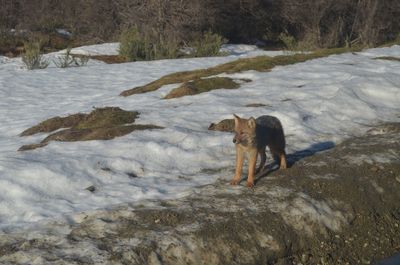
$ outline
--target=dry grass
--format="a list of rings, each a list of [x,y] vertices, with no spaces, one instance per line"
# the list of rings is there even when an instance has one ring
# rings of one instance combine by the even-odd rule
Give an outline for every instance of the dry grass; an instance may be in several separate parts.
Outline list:
[[[252,103],[250,104],[245,105],[245,107],[252,107],[256,108],[261,107],[265,107],[269,106],[262,103]]]
[[[84,114],[80,113],[71,115],[63,118],[59,117],[55,117],[47,120],[22,132],[19,136],[27,136],[42,132],[51,132],[63,128],[68,128],[51,134],[39,143],[22,146],[19,151],[31,150],[37,148],[45,146],[51,141],[63,141],[68,142],[77,141],[100,140],[108,140],[128,134],[135,130],[160,129],[163,127],[152,125],[140,125],[132,124],[138,116],[138,112],[125,111],[116,107],[107,107],[96,109],[89,114]]]
[[[38,133],[46,133],[54,131],[63,128],[73,127],[77,124],[87,116],[87,114],[77,113],[79,114],[74,114],[67,117],[54,117],[44,121],[35,126],[32,127],[24,131],[19,135],[21,136],[29,136]]]
[[[233,132],[235,124],[234,119],[225,119],[216,124],[215,123],[211,123],[208,129],[209,130],[218,131],[229,132]]]
[[[168,99],[182,97],[188,95],[193,95],[202,93],[217,89],[237,89],[240,85],[232,79],[227,77],[212,77],[214,78],[199,79],[187,82],[183,84],[179,87],[172,90],[169,94],[164,97],[164,99]]]
[[[380,60],[384,60],[399,61],[400,63],[400,58],[396,57],[386,56],[382,56],[384,57],[377,57],[373,59]]]
[[[180,72],[167,75],[146,85],[137,87],[124,91],[119,95],[126,96],[154,91],[165,85],[180,83],[185,83],[190,81],[224,73],[233,73],[251,70],[261,71],[270,71],[273,67],[298,63],[313,59],[324,57],[334,54],[337,54],[359,50],[359,48],[335,48],[333,49],[326,49],[320,50],[307,54],[302,54],[286,55],[273,57],[265,56],[261,56],[253,58],[249,58],[241,59],[209,68],[191,71]]]
[[[102,61],[108,64],[114,64],[125,63],[127,62],[126,59],[118,55],[92,55],[88,57],[91,59]]]

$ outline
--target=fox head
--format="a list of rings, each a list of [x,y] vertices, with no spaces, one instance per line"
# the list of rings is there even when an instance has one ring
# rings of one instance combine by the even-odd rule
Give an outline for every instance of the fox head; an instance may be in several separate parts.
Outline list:
[[[255,141],[256,131],[256,121],[252,116],[248,119],[243,119],[238,116],[234,114],[235,126],[234,130],[235,134],[234,138],[233,139],[233,143],[238,144],[240,144],[244,146],[249,146],[253,145]]]

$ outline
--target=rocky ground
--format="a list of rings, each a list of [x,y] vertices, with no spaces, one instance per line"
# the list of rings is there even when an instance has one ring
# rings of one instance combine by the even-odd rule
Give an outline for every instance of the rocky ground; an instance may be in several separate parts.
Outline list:
[[[37,230],[31,228],[25,232],[14,232],[0,236],[0,264],[7,264],[226,264],[370,264],[400,252],[400,124],[385,124],[373,128],[364,136],[348,140],[327,151],[314,154],[305,152],[288,156],[293,165],[288,169],[264,173],[258,178],[254,189],[244,188],[245,180],[237,187],[230,186],[225,176],[217,183],[196,189],[190,196],[175,200],[151,202],[153,206],[125,205],[112,209],[80,214],[71,219],[70,225],[63,222],[54,222],[39,225]],[[221,169],[221,176],[233,175],[233,168]]]

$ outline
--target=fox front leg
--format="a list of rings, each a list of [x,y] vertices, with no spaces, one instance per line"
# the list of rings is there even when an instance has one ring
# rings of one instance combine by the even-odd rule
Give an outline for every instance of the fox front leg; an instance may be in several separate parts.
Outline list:
[[[242,149],[240,148],[238,144],[236,144],[236,168],[235,175],[231,182],[231,185],[236,185],[240,182],[241,178],[242,171],[244,159],[244,153]]]
[[[254,176],[256,168],[257,154],[258,154],[257,150],[256,150],[249,152],[249,157],[248,174],[247,183],[247,187],[253,187],[254,185]]]

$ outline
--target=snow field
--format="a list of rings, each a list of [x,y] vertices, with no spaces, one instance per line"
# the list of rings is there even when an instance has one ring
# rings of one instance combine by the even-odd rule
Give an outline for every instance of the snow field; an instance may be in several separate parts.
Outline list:
[[[148,83],[169,73],[210,67],[242,57],[264,54],[276,55],[281,53],[267,53],[250,46],[227,46],[232,55],[225,57],[154,61],[109,65],[92,60],[85,67],[61,69],[51,66],[47,69],[30,71],[22,69],[20,59],[0,58],[0,229],[5,230],[50,218],[65,218],[74,213],[113,206],[121,203],[142,201],[146,199],[162,199],[182,197],[190,193],[192,187],[213,183],[218,179],[228,180],[232,177],[235,153],[231,134],[206,130],[211,123],[232,117],[233,113],[246,117],[266,114],[276,116],[281,120],[286,134],[288,154],[310,148],[337,143],[350,136],[357,135],[368,129],[369,125],[385,121],[399,121],[400,99],[400,63],[395,61],[372,59],[379,56],[391,56],[400,57],[400,46],[369,50],[358,53],[337,55],[288,66],[276,67],[270,72],[263,73],[252,71],[228,75],[234,78],[249,78],[252,82],[242,84],[238,90],[216,90],[198,95],[168,100],[160,99],[179,84],[166,86],[154,92],[126,97],[117,96],[124,90]],[[82,112],[88,113],[95,107],[113,106],[142,113],[136,123],[164,126],[164,130],[140,131],[109,141],[93,141],[68,143],[52,142],[46,147],[24,152],[15,151],[22,145],[39,142],[45,134],[23,137],[17,135],[24,130],[48,118]],[[93,54],[114,54],[116,44],[108,44],[103,46],[83,47],[76,50]],[[264,103],[266,107],[252,108],[244,106],[251,103]],[[90,186],[96,186],[94,193],[85,189]]]

